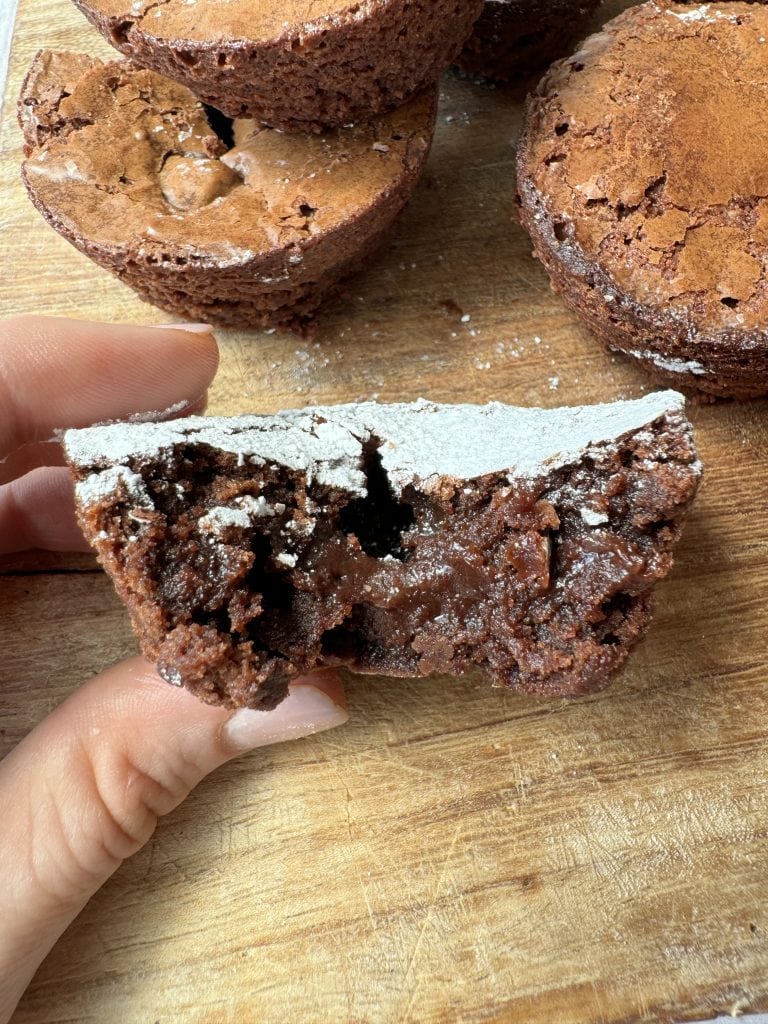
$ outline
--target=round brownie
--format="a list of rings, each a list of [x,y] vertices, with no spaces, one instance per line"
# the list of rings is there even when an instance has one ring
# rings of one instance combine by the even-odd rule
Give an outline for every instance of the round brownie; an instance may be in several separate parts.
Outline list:
[[[318,135],[285,134],[248,121],[229,122],[218,117],[220,136],[211,127],[204,106],[183,86],[123,60],[106,63],[78,54],[43,52],[37,55],[21,92],[20,115],[28,153],[22,172],[30,197],[49,223],[79,250],[116,275],[147,300],[177,314],[227,326],[284,326],[301,328],[344,276],[358,268],[366,255],[377,246],[411,194],[428,153],[434,126],[436,94],[434,89],[375,121]]]
[[[346,0],[207,0],[164,0],[74,0],[83,13],[114,46],[140,64],[156,70],[188,86],[205,101],[232,117],[251,117],[284,130],[314,130],[362,121],[403,104],[413,95],[436,82],[442,70],[455,58],[482,9],[483,0],[366,0],[365,4]]]
[[[530,74],[544,67],[567,52],[602,0],[486,0],[481,15],[457,60],[458,67],[470,74],[474,74],[500,81],[507,81]]]
[[[607,347],[626,353],[660,379],[716,395],[746,397],[768,393],[768,124],[768,6],[738,2],[691,5],[658,1],[631,8],[587,40],[577,54],[552,66],[530,99],[518,154],[518,190],[522,221],[557,290]]]

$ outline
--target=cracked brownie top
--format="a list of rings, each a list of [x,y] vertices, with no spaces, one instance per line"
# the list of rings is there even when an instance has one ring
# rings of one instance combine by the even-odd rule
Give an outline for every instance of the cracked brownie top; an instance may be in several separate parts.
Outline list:
[[[559,260],[573,268],[598,265],[612,287],[640,306],[663,307],[671,317],[682,316],[692,331],[725,328],[740,332],[765,326],[768,295],[768,118],[768,6],[737,2],[700,4],[653,2],[629,9],[584,43],[581,51],[552,67],[531,99],[520,156],[522,201],[552,219]]]

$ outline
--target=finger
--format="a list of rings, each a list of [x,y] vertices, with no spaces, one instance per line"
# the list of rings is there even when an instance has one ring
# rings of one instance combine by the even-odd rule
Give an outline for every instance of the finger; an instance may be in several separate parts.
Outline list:
[[[54,440],[27,443],[7,455],[0,463],[0,485],[42,466],[62,466],[66,464],[61,444]],[[198,400],[181,408],[175,406],[168,410],[170,415],[157,417],[157,419],[172,418],[201,414],[205,411],[207,403],[207,392]]]
[[[64,929],[122,861],[147,843],[160,817],[174,809],[206,774],[244,750],[316,733],[343,723],[347,718],[338,677],[326,671],[294,682],[290,695],[274,712],[228,711],[203,705],[188,693],[163,684],[147,661],[137,658],[109,670],[85,685],[40,725],[0,764],[0,877],[3,888],[3,927],[0,931],[0,1021],[6,1020],[45,955]]]
[[[66,464],[61,444],[57,441],[51,440],[24,445],[9,454],[0,462],[0,483],[5,483],[23,475],[40,466],[62,466]]]
[[[0,322],[0,458],[26,443],[48,439],[56,428],[83,426],[102,420],[126,418],[137,412],[158,413],[177,407],[177,411],[201,399],[217,369],[218,351],[209,327],[195,324],[171,329],[99,324],[55,318],[23,317]]]
[[[22,477],[0,487],[0,555],[35,548],[53,551],[86,551],[91,549],[76,522],[72,476],[66,468],[42,467],[34,470]]]

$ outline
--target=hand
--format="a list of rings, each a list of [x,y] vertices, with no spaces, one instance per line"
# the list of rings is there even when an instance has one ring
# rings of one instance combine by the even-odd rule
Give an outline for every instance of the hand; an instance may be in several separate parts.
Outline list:
[[[172,811],[205,775],[232,757],[255,747],[311,734],[343,723],[347,717],[338,677],[329,671],[295,681],[289,697],[274,712],[232,711],[203,705],[185,691],[166,685],[145,659],[135,658],[110,669],[85,684],[0,762],[0,887],[5,887],[0,944],[0,1024],[7,1021],[39,964],[66,927],[123,860],[140,849],[152,835],[159,817]],[[176,415],[201,410],[219,358],[215,341],[208,327],[184,325],[169,329],[110,326],[40,318],[23,318],[0,323],[0,554],[35,546],[51,550],[79,550],[87,547],[74,519],[72,486],[58,446],[50,441],[55,428],[87,425],[95,421],[124,418],[133,413],[174,408]]]

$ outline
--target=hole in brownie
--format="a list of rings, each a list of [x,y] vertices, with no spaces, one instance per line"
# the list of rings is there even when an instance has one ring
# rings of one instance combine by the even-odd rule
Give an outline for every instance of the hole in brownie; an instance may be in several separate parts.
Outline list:
[[[569,125],[566,123],[562,123],[555,126],[555,134],[558,136],[562,136],[566,134],[569,130]]]
[[[739,299],[730,296],[726,296],[720,299],[722,304],[732,309],[737,308],[739,304]]]
[[[308,219],[314,216],[316,212],[316,208],[307,203],[301,203],[298,208],[300,215]]]
[[[110,35],[113,42],[117,47],[124,45],[128,42],[128,36],[132,28],[134,23],[129,20],[117,23],[111,30]]]
[[[553,231],[555,238],[558,242],[564,242],[567,238],[568,235],[566,222],[561,219],[556,219],[553,223]]]
[[[668,519],[662,519],[652,523],[647,529],[648,536],[656,537],[661,533],[668,530],[674,530],[676,526],[674,520]]]
[[[383,465],[378,441],[372,438],[363,445],[362,468],[366,478],[367,492],[365,497],[352,500],[340,513],[339,526],[345,534],[354,534],[365,552],[375,558],[383,558],[389,555],[402,561],[406,560],[407,554],[401,543],[403,533],[413,526],[415,520],[412,506],[404,502],[398,502],[393,493]]]
[[[547,166],[557,163],[565,161],[565,154],[561,153],[549,155],[546,159],[545,157],[544,164]]]
[[[515,41],[515,46],[521,49],[530,48],[540,45],[542,41],[546,38],[546,33],[543,31],[537,31],[519,36]]]
[[[181,63],[189,67],[194,67],[198,62],[198,55],[188,50],[179,50],[176,55]]]
[[[649,209],[658,209],[661,213],[661,207],[660,205],[666,185],[667,177],[665,170],[661,175],[648,185],[644,191],[645,196],[649,204]]]
[[[234,141],[233,120],[214,107],[204,103],[205,113],[209,124],[212,130],[227,148],[231,149],[234,145]]]
[[[607,628],[600,638],[600,644],[608,646],[620,644],[622,642],[617,630],[627,617],[635,601],[632,595],[623,592],[619,592],[601,604],[601,611],[604,616],[604,624]]]
[[[254,563],[248,574],[247,581],[248,589],[261,595],[261,603],[265,614],[271,611],[284,611],[291,608],[294,589],[290,582],[288,572],[271,569],[271,558],[272,550],[268,536],[260,534],[254,534],[251,544],[251,549],[254,554]]]
[[[322,636],[321,645],[323,654],[327,657],[339,658],[344,661],[353,660],[359,651],[359,635],[355,627],[354,618],[354,613],[344,622],[324,632]]]
[[[348,664],[362,663],[384,673],[412,675],[418,671],[419,655],[406,643],[393,650],[386,641],[382,642],[381,629],[388,619],[379,620],[378,611],[363,604],[354,603],[343,622],[324,631],[321,637],[321,650],[324,657],[330,659],[338,659]]]

